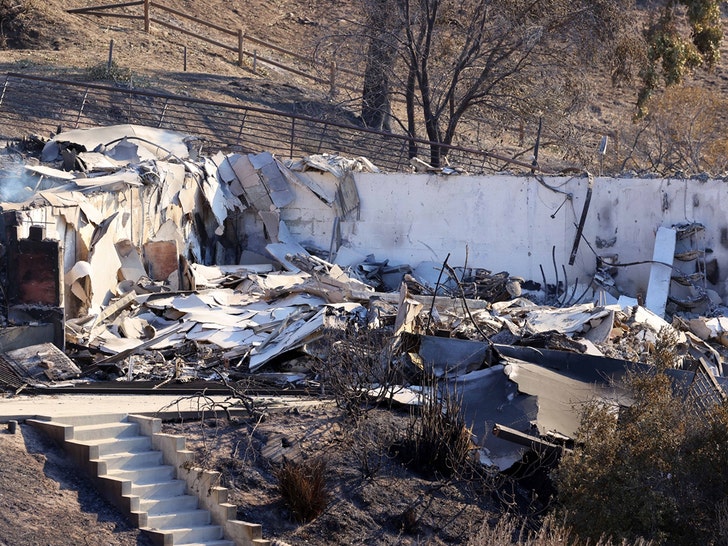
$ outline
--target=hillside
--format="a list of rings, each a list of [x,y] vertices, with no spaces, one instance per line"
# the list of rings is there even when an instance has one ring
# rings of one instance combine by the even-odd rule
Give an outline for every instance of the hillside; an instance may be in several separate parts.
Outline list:
[[[351,33],[362,18],[352,2],[341,0],[256,0],[244,3],[217,0],[185,1],[173,4],[175,9],[231,31],[232,36],[152,6],[151,17],[205,36],[215,42],[227,44],[231,51],[152,21],[150,34],[145,33],[141,5],[103,11],[118,17],[100,17],[84,14],[71,14],[66,11],[98,4],[89,1],[27,0],[0,6],[3,16],[0,57],[0,70],[80,80],[105,80],[103,72],[113,42],[113,60],[124,85],[219,101],[259,105],[265,108],[317,117],[326,110],[326,118],[345,123],[355,122],[362,102],[357,92],[340,87],[346,84],[358,89],[362,83],[356,75],[346,74],[340,68],[362,71],[352,60],[357,44],[349,48],[341,47],[340,37]],[[597,168],[596,150],[603,134],[612,139],[602,167],[613,172],[646,167],[638,161],[633,165],[625,160],[638,130],[633,123],[637,91],[613,86],[607,72],[596,68],[581,75],[586,98],[579,112],[569,118],[552,116],[546,123],[541,153],[542,165],[549,164],[556,170],[567,167]],[[456,143],[530,161],[537,126],[532,118],[522,127],[507,127],[505,131],[483,118],[463,124]],[[728,98],[728,44],[723,44],[721,61],[712,73],[699,72],[687,82]],[[336,97],[329,96],[330,62],[338,62]],[[244,66],[237,65],[237,29],[244,31]],[[260,40],[294,53],[298,58],[260,44]],[[647,11],[636,11],[629,15],[647,22]],[[403,104],[394,103],[394,114],[404,118]],[[272,60],[280,66],[264,63],[262,59]],[[187,71],[183,71],[186,50]]]
[[[49,0],[45,2],[31,1],[21,2],[28,8],[4,24],[6,49],[0,51],[0,70],[74,79],[94,79],[89,69],[107,64],[110,44],[113,40],[113,60],[119,68],[130,72],[132,86],[161,90],[176,94],[216,100],[252,102],[272,108],[279,108],[319,96],[326,90],[304,79],[262,63],[258,64],[255,74],[249,56],[242,67],[237,66],[235,53],[152,23],[150,34],[144,32],[143,21],[119,18],[69,14],[64,10],[92,6],[94,2]],[[243,4],[215,0],[189,1],[174,4],[176,9],[232,30],[243,29],[248,36],[259,38],[304,55],[312,54],[316,43],[351,11],[346,2],[307,2],[292,0],[281,2],[254,0]],[[159,11],[153,15],[234,46],[235,39],[216,31]],[[109,12],[141,16],[142,6],[109,10]],[[299,61],[287,59],[288,64],[307,72],[313,72]],[[187,72],[183,71],[185,46],[187,49]],[[244,49],[252,51],[256,46],[246,43]]]
[[[185,1],[173,4],[176,9],[234,32],[241,28],[246,36],[244,66],[238,66],[236,53],[153,22],[150,34],[145,33],[143,20],[67,13],[68,9],[88,7],[97,3],[79,0],[69,2],[29,0],[0,8],[5,14],[0,55],[0,70],[73,79],[104,79],[98,70],[106,66],[113,41],[113,60],[126,85],[199,98],[256,105],[285,112],[319,117],[325,107],[327,118],[348,124],[357,119],[361,102],[358,93],[339,88],[335,98],[329,97],[329,67],[332,60],[343,66],[352,66],[349,50],[336,47],[336,37],[350,33],[362,18],[354,3],[341,0],[254,0],[246,3],[217,0]],[[568,167],[596,168],[596,149],[603,134],[612,138],[602,169],[616,171],[629,167],[625,152],[636,132],[633,122],[636,98],[635,89],[613,87],[607,73],[596,69],[583,75],[587,98],[579,114],[569,119],[550,119],[545,128],[541,162],[557,169]],[[532,122],[503,132],[480,120],[463,125],[458,143],[529,161],[536,130]],[[724,44],[720,63],[712,73],[697,73],[690,82],[728,98],[728,45]],[[236,48],[235,37],[152,7],[152,16]],[[297,73],[253,59],[254,54],[320,79],[320,84]],[[320,63],[315,64],[260,45],[256,38]],[[142,5],[105,11],[128,16],[142,16]],[[339,71],[338,80],[359,87],[356,77]],[[403,105],[394,104],[395,114],[402,114]],[[634,12],[631,16],[646,18],[646,12]],[[185,47],[187,55],[187,71],[183,71]]]

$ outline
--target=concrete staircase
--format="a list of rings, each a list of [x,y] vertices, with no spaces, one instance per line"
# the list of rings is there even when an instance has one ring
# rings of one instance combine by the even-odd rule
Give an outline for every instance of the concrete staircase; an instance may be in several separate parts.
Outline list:
[[[192,467],[193,453],[185,449],[184,437],[161,433],[161,419],[122,414],[105,414],[33,419],[26,422],[45,432],[60,444],[76,463],[84,469],[107,499],[124,513],[159,546],[270,546],[270,541],[262,539],[262,526],[236,520],[236,506],[227,503],[227,489],[217,486],[219,473]]]

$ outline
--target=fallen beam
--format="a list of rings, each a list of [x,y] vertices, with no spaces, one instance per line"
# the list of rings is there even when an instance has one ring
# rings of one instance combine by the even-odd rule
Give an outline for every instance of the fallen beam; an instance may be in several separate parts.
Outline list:
[[[496,423],[493,428],[493,435],[503,440],[509,441],[548,455],[555,455],[560,456],[563,451],[570,451],[562,446],[545,441],[535,436],[529,435],[508,427]]]

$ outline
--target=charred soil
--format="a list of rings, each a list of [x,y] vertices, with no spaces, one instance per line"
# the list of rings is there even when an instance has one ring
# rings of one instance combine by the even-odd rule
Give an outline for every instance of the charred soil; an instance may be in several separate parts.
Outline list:
[[[151,546],[151,542],[136,529],[112,506],[104,500],[87,477],[81,473],[59,447],[44,435],[30,426],[19,425],[16,434],[0,433],[0,545],[4,546],[77,545]]]
[[[188,449],[194,450],[199,466],[221,472],[221,485],[231,489],[229,502],[238,505],[238,519],[262,524],[264,537],[294,544],[466,544],[482,525],[507,509],[515,491],[505,480],[476,469],[447,477],[421,474],[411,471],[407,462],[397,450],[397,441],[412,421],[408,410],[374,408],[355,421],[329,402],[318,407],[268,413],[261,417],[231,421],[216,418],[193,422],[167,423],[164,431],[185,435]],[[292,506],[283,499],[278,484],[281,469],[292,464],[299,469],[313,463],[324,465],[325,487],[321,494],[325,500],[322,513],[310,521],[301,521]]]

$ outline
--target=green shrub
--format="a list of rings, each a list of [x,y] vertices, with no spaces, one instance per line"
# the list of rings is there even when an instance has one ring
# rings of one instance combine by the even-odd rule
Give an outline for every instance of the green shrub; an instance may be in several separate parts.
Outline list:
[[[87,69],[88,79],[96,81],[112,81],[115,83],[121,83],[126,84],[131,82],[132,74],[130,69],[121,67],[114,61],[110,63],[102,63],[92,66]]]

